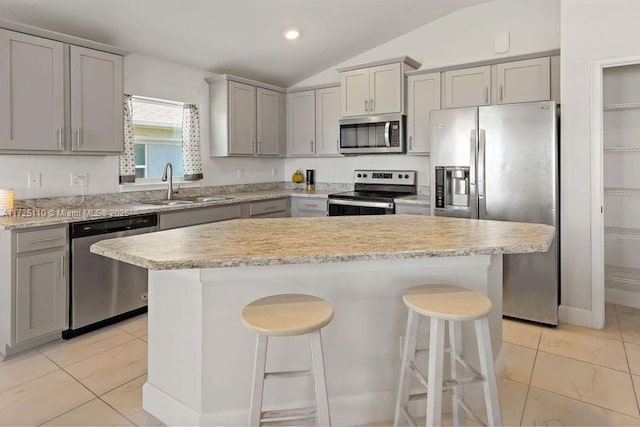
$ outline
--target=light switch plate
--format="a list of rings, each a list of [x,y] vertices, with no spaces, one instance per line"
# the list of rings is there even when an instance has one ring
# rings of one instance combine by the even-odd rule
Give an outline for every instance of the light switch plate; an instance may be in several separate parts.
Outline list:
[[[509,52],[510,48],[510,33],[506,31],[504,32],[499,32],[495,34],[494,39],[494,53],[505,53]]]
[[[28,188],[40,188],[41,186],[41,174],[38,172],[29,172],[28,175]]]

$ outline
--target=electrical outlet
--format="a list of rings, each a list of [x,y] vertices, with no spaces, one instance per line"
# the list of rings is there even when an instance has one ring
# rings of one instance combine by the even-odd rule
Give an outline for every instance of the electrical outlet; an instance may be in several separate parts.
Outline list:
[[[86,173],[71,173],[71,186],[74,187],[78,187],[82,186],[86,187],[88,184],[88,174]]]
[[[243,178],[244,176],[244,169],[242,168],[238,168],[237,171],[237,178]]]
[[[41,186],[41,174],[38,172],[29,172],[28,175],[28,188],[40,188]]]

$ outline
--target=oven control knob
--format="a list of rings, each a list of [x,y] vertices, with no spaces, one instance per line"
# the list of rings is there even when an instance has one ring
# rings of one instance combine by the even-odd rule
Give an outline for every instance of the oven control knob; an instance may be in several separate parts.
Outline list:
[[[405,177],[405,179],[409,179],[409,175],[407,174],[403,177]]]
[[[362,175],[364,176],[362,177],[367,178],[367,174],[366,173]]]
[[[401,173],[399,176],[398,174],[398,179],[401,179],[402,177]]]

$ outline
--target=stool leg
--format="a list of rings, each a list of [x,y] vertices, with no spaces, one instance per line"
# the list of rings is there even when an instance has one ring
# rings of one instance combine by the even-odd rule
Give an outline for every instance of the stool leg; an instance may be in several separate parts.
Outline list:
[[[260,334],[257,335],[256,345],[254,367],[252,388],[251,393],[250,409],[249,426],[260,426],[263,399],[264,379],[266,360],[268,336]]]
[[[316,396],[317,420],[319,426],[330,426],[331,424],[327,391],[323,357],[322,342],[320,330],[310,333],[311,354],[312,358],[314,380],[315,392]]]
[[[429,351],[428,370],[428,377],[426,425],[429,426],[441,426],[442,401],[444,345],[445,320],[431,318]]]
[[[491,340],[488,320],[486,317],[475,321],[475,325],[481,369],[481,371],[486,380],[483,384],[488,423],[489,426],[502,426],[502,420],[495,373],[494,361],[492,351]]]
[[[409,364],[415,356],[419,323],[419,314],[414,311],[409,309],[404,345],[400,374],[400,380],[395,411],[394,426],[399,427],[403,408],[408,404],[411,382],[411,372],[409,368]]]
[[[449,331],[449,339],[451,350],[450,356],[451,372],[451,378],[456,379],[460,378],[456,356],[461,357],[462,351],[461,323],[453,321],[448,321]],[[458,402],[463,399],[463,388],[461,387],[454,387],[452,393],[452,400],[453,422],[453,426],[463,426],[465,422],[464,411],[462,407]]]

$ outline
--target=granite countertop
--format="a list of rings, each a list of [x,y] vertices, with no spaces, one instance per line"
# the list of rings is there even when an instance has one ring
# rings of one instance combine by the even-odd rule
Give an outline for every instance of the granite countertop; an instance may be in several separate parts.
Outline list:
[[[250,219],[227,221],[97,242],[90,249],[94,253],[153,270],[258,266],[435,257],[546,252],[554,238],[555,228],[548,225],[407,215],[383,215],[379,216],[349,216],[305,218]]]
[[[197,203],[169,206],[145,204],[144,201],[133,203],[79,204],[71,206],[54,206],[43,208],[32,208],[18,209],[16,216],[0,217],[0,230],[10,230],[55,225],[84,221],[153,213],[158,213],[218,206],[286,197],[326,197],[334,191],[309,191],[301,190],[282,189],[278,190],[271,190],[220,194],[227,199],[213,202]]]

